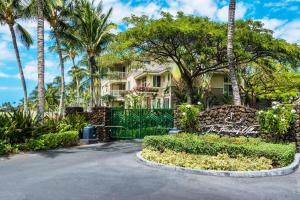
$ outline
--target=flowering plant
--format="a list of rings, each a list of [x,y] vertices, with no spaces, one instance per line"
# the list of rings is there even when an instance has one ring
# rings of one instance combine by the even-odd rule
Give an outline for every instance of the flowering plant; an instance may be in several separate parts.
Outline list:
[[[139,86],[133,89],[128,91],[128,93],[141,92],[158,92],[158,89],[156,88],[147,87],[143,86]]]
[[[184,131],[191,132],[195,132],[196,130],[197,125],[197,121],[200,110],[199,106],[192,105],[188,104],[183,104],[179,106],[180,115],[180,124],[182,129],[183,127]]]
[[[285,136],[289,133],[291,125],[296,121],[297,115],[296,111],[290,106],[286,106],[276,102],[274,102],[272,106],[273,107],[269,109],[264,111],[260,111],[257,113],[258,121],[261,127],[262,128],[260,129],[266,133],[274,134],[273,135],[278,137]]]

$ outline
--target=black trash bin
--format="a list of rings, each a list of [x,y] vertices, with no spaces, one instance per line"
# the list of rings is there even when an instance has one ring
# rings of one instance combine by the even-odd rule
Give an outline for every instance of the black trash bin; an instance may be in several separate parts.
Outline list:
[[[95,126],[89,125],[85,127],[84,126],[83,133],[83,137],[80,141],[81,144],[87,144],[96,143],[97,141],[96,129]]]

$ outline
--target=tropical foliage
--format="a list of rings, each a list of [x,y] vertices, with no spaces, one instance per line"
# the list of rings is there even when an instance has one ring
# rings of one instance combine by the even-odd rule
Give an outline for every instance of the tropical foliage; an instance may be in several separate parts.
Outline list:
[[[289,164],[294,160],[294,156],[296,151],[296,147],[293,143],[289,144],[274,144],[265,142],[259,139],[253,138],[249,138],[241,137],[237,138],[221,137],[218,135],[207,134],[207,135],[200,136],[193,134],[188,134],[184,133],[176,135],[154,136],[147,136],[144,140],[143,147],[149,149],[162,152],[166,150],[171,150],[179,153],[184,152],[191,154],[200,155],[207,155],[216,156],[219,154],[228,154],[228,156],[232,158],[236,158],[241,155],[246,157],[257,158],[263,157],[272,160],[272,166],[276,167],[280,167],[285,166]]]
[[[198,119],[199,113],[201,109],[201,105],[196,106],[188,104],[183,104],[179,106],[180,115],[180,123],[181,127],[184,131],[191,132],[196,132],[197,127],[196,124],[198,123]]]
[[[288,136],[287,135],[291,134],[291,129],[290,129],[292,125],[295,121],[297,117],[297,114],[295,110],[290,106],[282,105],[278,103],[274,103],[272,107],[272,108],[269,109],[264,111],[259,111],[258,114],[258,121],[262,130],[263,131],[273,136],[277,139],[284,139]]]
[[[163,13],[160,19],[152,19],[146,16],[139,17],[135,16],[125,19],[125,22],[128,26],[127,31],[122,32],[118,35],[115,50],[125,57],[131,57],[138,60],[142,59],[153,60],[160,63],[174,62],[177,66],[186,85],[187,97],[190,104],[195,102],[193,98],[193,88],[195,80],[201,75],[226,69],[228,66],[226,38],[226,24],[217,23],[201,17],[185,15],[179,12],[176,17],[168,13]],[[237,69],[241,66],[253,64],[263,64],[271,69],[275,62],[284,66],[295,67],[299,65],[300,49],[298,45],[288,43],[283,40],[275,39],[271,31],[264,28],[262,22],[249,20],[247,21],[237,21],[235,26],[234,55],[233,59]]]

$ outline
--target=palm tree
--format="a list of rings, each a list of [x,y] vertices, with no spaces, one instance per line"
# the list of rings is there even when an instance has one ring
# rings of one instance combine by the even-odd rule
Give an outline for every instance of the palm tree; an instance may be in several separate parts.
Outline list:
[[[57,48],[57,52],[59,56],[61,75],[60,99],[58,115],[62,116],[64,115],[65,99],[65,84],[64,67],[64,63],[62,49],[61,45],[60,32],[65,30],[66,26],[65,20],[68,15],[68,13],[66,7],[66,1],[64,0],[47,0],[46,2],[45,0],[44,11],[44,16],[45,18],[49,23],[52,28],[53,33],[56,43]]]
[[[55,39],[55,49],[58,54],[59,57],[61,76],[60,101],[59,105],[59,109],[58,113],[60,117],[64,115],[65,87],[64,64],[64,63],[61,46],[61,38],[60,36],[67,26],[65,22],[68,16],[69,16],[69,12],[67,8],[66,7],[66,0],[45,0],[43,5],[44,17],[49,23],[52,29],[52,34]],[[37,6],[37,0],[32,0],[31,3],[31,11],[33,15],[36,15],[36,11],[35,7]]]
[[[103,13],[102,8],[102,3],[95,5],[94,1],[83,0],[75,1],[73,11],[73,30],[71,30],[69,37],[75,42],[79,49],[87,53],[88,59],[88,68],[90,76],[90,106],[93,107],[95,102],[94,99],[94,79],[93,75],[95,71],[96,63],[95,59],[97,55],[99,55],[107,45],[111,38],[110,31],[116,26],[108,21],[112,11],[112,7],[107,13]]]
[[[1,0],[0,3],[0,23],[3,24],[7,24],[9,28],[11,35],[15,53],[18,65],[19,73],[23,90],[24,102],[24,111],[27,112],[28,110],[28,104],[27,89],[24,75],[19,52],[18,46],[16,38],[16,32],[18,33],[22,43],[26,48],[29,48],[33,43],[32,39],[29,33],[18,23],[15,21],[25,16],[24,15],[25,5],[23,4],[21,0]]]
[[[234,101],[234,105],[241,105],[241,101],[239,89],[236,72],[235,70],[234,51],[233,43],[234,39],[235,18],[236,1],[234,0],[230,0],[229,10],[228,21],[228,37],[227,50],[228,62],[229,72],[232,84],[233,94]]]
[[[84,78],[85,74],[85,69],[79,67],[75,65],[74,65],[69,72],[69,74],[72,78],[73,79],[73,83],[75,83],[76,89],[76,102],[78,106],[80,103],[80,83],[83,78]]]
[[[39,122],[43,122],[44,115],[45,99],[45,95],[44,76],[44,13],[43,15],[44,0],[37,0],[37,15],[38,19],[37,24],[37,34],[38,40],[37,38],[38,44],[38,103],[37,114],[37,118]]]
[[[64,42],[62,42],[62,47],[61,49],[63,53],[64,58],[62,59],[67,60],[71,60],[72,62],[72,67],[75,67],[76,66],[75,61],[76,56],[80,55],[79,54],[79,52],[77,48],[73,45],[67,42],[62,41]]]

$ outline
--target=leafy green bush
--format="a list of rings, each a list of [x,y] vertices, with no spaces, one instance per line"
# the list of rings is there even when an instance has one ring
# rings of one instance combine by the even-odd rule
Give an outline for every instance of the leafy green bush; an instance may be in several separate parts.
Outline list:
[[[82,132],[83,128],[87,125],[88,125],[87,121],[85,117],[86,116],[75,114],[71,114],[73,115],[69,115],[63,119],[62,120],[59,125],[59,132],[73,131]]]
[[[6,143],[7,142],[1,141],[0,142],[0,155],[2,155],[10,153],[12,150],[12,149],[11,145]]]
[[[272,164],[272,160],[263,157],[257,158],[253,158],[245,157],[240,155],[235,158],[231,158],[226,154],[218,154],[217,156],[189,154],[184,152],[177,152],[169,150],[165,150],[164,152],[157,151],[149,149],[143,149],[142,154],[143,158],[156,162],[164,164],[190,168],[196,169],[217,170],[240,171],[245,171],[264,170],[273,168]]]
[[[26,144],[21,147],[22,150],[45,150],[58,148],[63,147],[67,147],[77,145],[79,140],[78,132],[76,131],[70,131],[66,132],[54,133],[46,134],[41,136],[37,139],[33,139],[29,140]]]
[[[37,123],[36,119],[32,116],[30,112],[26,113],[21,110],[15,110],[15,111],[8,113],[6,113],[1,116],[0,133],[0,140],[4,140],[9,143],[11,144],[22,143],[26,141],[26,139],[31,138],[34,130],[36,126],[37,128]]]
[[[42,135],[50,133],[54,133],[59,132],[59,125],[61,122],[61,118],[57,117],[53,117],[45,116],[44,120],[42,124],[38,124],[38,125],[33,131],[33,138],[36,138]]]
[[[180,122],[181,128],[188,132],[195,132],[196,130],[196,126],[198,122],[198,117],[200,110],[199,106],[192,105],[188,104],[183,104],[179,106],[179,110],[181,113]]]
[[[297,117],[296,111],[291,107],[290,106],[286,106],[279,104],[274,104],[270,109],[263,111],[259,111],[257,114],[258,121],[260,125],[262,131],[263,131],[268,134],[272,134],[275,138],[279,139],[283,138],[283,139],[289,134],[291,126],[295,121]]]
[[[253,138],[243,138],[245,137],[233,138],[221,137],[217,135],[209,135],[200,136],[192,134],[177,134],[179,135],[152,136],[148,136],[144,138],[143,147],[152,149],[157,150],[162,152],[167,149],[172,150],[178,152],[184,152],[194,154],[209,155],[216,156],[219,154],[228,154],[230,157],[235,158],[241,155],[248,157],[264,157],[273,161],[273,166],[285,166],[291,163],[294,159],[296,149],[294,144],[274,144],[265,142],[259,139]]]

